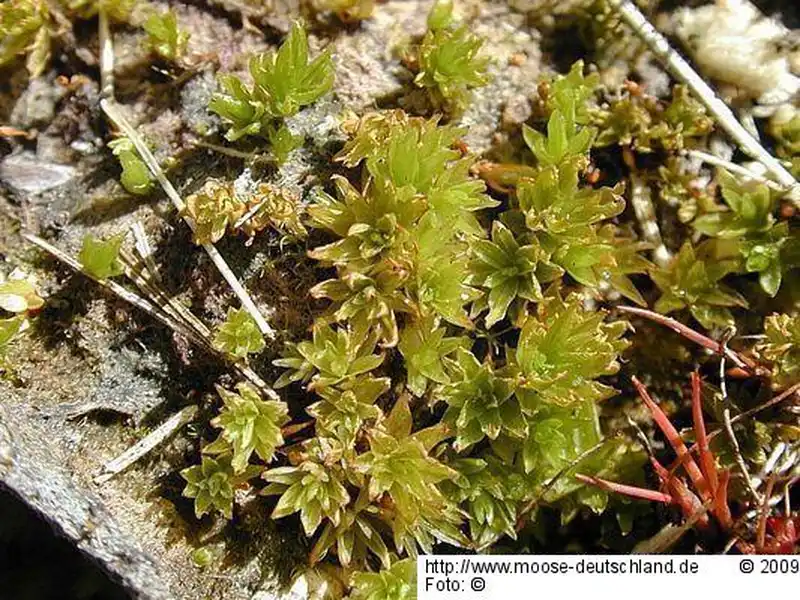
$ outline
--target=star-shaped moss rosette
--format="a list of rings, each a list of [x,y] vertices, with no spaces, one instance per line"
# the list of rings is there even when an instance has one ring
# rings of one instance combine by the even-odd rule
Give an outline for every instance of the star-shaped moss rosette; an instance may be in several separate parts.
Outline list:
[[[277,519],[299,512],[304,531],[310,538],[325,519],[335,525],[339,524],[345,509],[351,499],[346,487],[347,478],[341,463],[343,446],[334,440],[327,438],[316,438],[303,448],[303,460],[295,466],[277,467],[264,472],[262,476],[269,483],[262,492],[263,495],[281,495],[272,513],[272,518]]]
[[[287,405],[283,401],[264,400],[255,387],[243,381],[236,386],[236,393],[219,386],[216,389],[223,401],[223,406],[219,415],[210,421],[212,425],[221,429],[220,440],[204,448],[205,453],[213,454],[232,450],[233,455],[231,465],[237,474],[245,471],[253,454],[266,463],[273,459],[275,451],[284,441],[281,429],[289,420]]]
[[[334,328],[319,321],[314,324],[312,339],[288,345],[288,352],[283,358],[273,361],[274,365],[289,369],[274,384],[278,389],[294,382],[310,383],[310,388],[317,389],[342,384],[360,375],[370,372],[382,364],[385,356],[373,353],[377,340],[374,335],[358,339],[352,330],[340,327]]]
[[[523,326],[515,353],[511,357],[509,368],[517,372],[521,379],[516,393],[524,410],[532,414],[543,404],[568,405],[579,402],[598,401],[609,397],[614,394],[614,389],[596,379],[616,373],[619,369],[619,355],[630,343],[621,337],[629,326],[621,321],[608,323],[604,321],[605,315],[602,311],[590,311],[583,307],[579,297],[573,293],[563,300],[558,292],[550,293],[537,307],[537,314],[530,316]]]
[[[466,104],[469,89],[484,86],[489,80],[486,71],[489,58],[480,54],[484,40],[470,32],[468,25],[455,26],[452,16],[452,2],[436,2],[432,8],[428,21],[428,30],[419,45],[413,59],[417,66],[417,74],[414,81],[418,86],[430,89],[434,104],[447,106],[452,110],[458,111]]]
[[[201,464],[190,467],[181,471],[181,475],[187,482],[183,492],[183,496],[194,499],[195,515],[199,518],[214,510],[219,511],[227,520],[232,518],[235,489],[259,474],[262,469],[256,466],[249,466],[239,473],[235,473],[231,463],[231,456],[222,455],[218,457],[203,456]]]
[[[247,206],[235,193],[233,183],[212,179],[208,179],[201,189],[187,197],[185,209],[187,215],[191,220],[194,226],[194,240],[197,245],[218,242],[223,236],[245,212]]]
[[[511,305],[515,300],[526,301],[539,301],[542,297],[541,285],[537,277],[537,267],[545,255],[537,243],[520,245],[510,230],[499,221],[495,221],[492,227],[491,240],[475,240],[471,247],[474,258],[469,267],[470,273],[468,282],[472,285],[489,289],[484,303],[490,309],[485,319],[486,327],[490,328],[505,317]]]
[[[406,327],[403,331],[398,347],[404,358],[407,372],[407,384],[409,388],[415,395],[420,396],[424,394],[430,383],[448,384],[451,380],[445,369],[444,359],[455,352],[460,347],[465,347],[469,345],[469,339],[464,337],[446,337],[446,327],[440,326],[438,320],[434,315],[428,315]]]
[[[360,376],[345,384],[343,389],[327,386],[316,391],[322,399],[306,408],[308,414],[316,419],[316,431],[335,438],[347,448],[351,448],[363,426],[369,422],[375,423],[383,416],[383,412],[374,402],[389,389],[390,382],[389,378],[377,378],[366,376]]]
[[[249,88],[233,74],[219,78],[224,91],[213,95],[209,108],[223,119],[229,127],[226,137],[229,141],[235,141],[247,135],[268,135],[273,119],[291,116],[297,113],[301,107],[311,104],[328,92],[333,87],[334,73],[330,54],[326,51],[310,61],[307,35],[301,24],[294,22],[288,36],[277,52],[270,51],[252,56],[249,62],[249,69],[254,85]]]
[[[259,353],[265,348],[266,344],[257,324],[251,315],[244,309],[235,309],[231,308],[228,312],[226,319],[214,332],[213,342],[214,347],[237,359],[245,359],[251,354]]]
[[[442,420],[451,425],[456,433],[454,448],[460,452],[486,438],[494,440],[502,433],[513,438],[524,439],[527,433],[527,424],[515,393],[518,381],[513,377],[504,377],[502,373],[497,373],[489,363],[480,363],[471,352],[459,347],[453,359],[448,359],[451,369],[453,382],[440,388],[436,395],[447,403],[448,407]]]

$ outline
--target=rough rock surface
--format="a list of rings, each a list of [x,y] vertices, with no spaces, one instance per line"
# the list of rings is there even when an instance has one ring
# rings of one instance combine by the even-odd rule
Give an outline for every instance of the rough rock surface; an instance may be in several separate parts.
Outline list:
[[[43,442],[49,436],[34,425],[34,418],[19,406],[12,409],[6,406],[9,397],[0,389],[0,484],[25,500],[27,504],[44,516],[59,533],[71,539],[76,546],[97,560],[130,591],[142,599],[155,600],[166,600],[173,597],[160,571],[165,565],[160,565],[139,546],[137,534],[122,527],[103,501],[76,480],[64,465],[64,457],[51,445]]]

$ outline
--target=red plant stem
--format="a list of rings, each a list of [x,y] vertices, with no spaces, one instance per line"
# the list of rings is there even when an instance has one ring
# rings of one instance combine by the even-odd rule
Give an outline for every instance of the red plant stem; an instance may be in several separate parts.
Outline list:
[[[692,407],[694,430],[699,453],[700,465],[704,476],[709,485],[712,497],[716,498],[718,483],[717,471],[714,457],[709,448],[708,440],[702,411],[701,388],[701,382],[699,374],[696,371],[692,373]]]
[[[607,491],[624,495],[632,498],[660,502],[668,504],[673,502],[672,497],[662,492],[613,482],[596,477],[579,474],[575,474],[575,478],[583,483],[593,485]]]
[[[679,434],[666,415],[652,399],[644,385],[634,376],[632,381],[642,399],[650,411],[656,423],[665,436],[683,464],[686,471],[704,502],[713,500],[712,495],[707,481]]]
[[[666,470],[657,459],[651,456],[651,463],[662,484],[669,492],[672,499],[680,508],[686,518],[689,519],[703,509],[703,504],[697,496],[693,493],[689,489],[683,481]],[[696,520],[699,528],[707,528],[709,524],[708,514],[704,514]]]
[[[714,514],[721,525],[727,530],[733,529],[733,521],[727,499],[728,495],[728,487],[730,479],[730,472],[726,470],[719,473],[719,482],[714,501]]]
[[[729,348],[724,344],[714,340],[696,331],[674,319],[646,309],[621,305],[616,308],[621,311],[641,316],[659,324],[666,326],[691,341],[718,354],[723,355],[732,361],[736,366],[747,370],[751,372],[755,371],[757,366],[755,362],[748,358],[742,356]]]

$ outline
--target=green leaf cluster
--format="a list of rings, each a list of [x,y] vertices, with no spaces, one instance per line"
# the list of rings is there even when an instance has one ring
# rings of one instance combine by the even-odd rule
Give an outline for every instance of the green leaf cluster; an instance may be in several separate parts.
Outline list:
[[[125,232],[104,240],[98,239],[88,233],[84,238],[82,247],[78,259],[85,271],[94,277],[101,280],[119,275],[124,272],[124,267],[119,258],[120,249],[125,238]]]
[[[33,283],[20,272],[14,273],[5,281],[0,284],[0,335],[0,370],[4,367],[4,355],[6,350],[11,343],[27,326],[29,317],[44,306],[44,301],[39,295]],[[11,313],[11,316],[6,316],[6,313]]]
[[[559,291],[564,274],[593,287],[614,286],[635,297],[638,293],[626,276],[646,269],[637,244],[620,235],[611,220],[624,208],[620,189],[595,189],[581,183],[594,133],[580,104],[590,86],[578,69],[551,85],[552,123],[547,134],[527,133],[540,166],[529,168],[509,204],[501,205],[471,173],[475,160],[460,148],[463,129],[393,111],[371,113],[342,123],[349,138],[336,159],[353,172],[332,177],[332,193],[316,190],[301,223],[317,243],[308,254],[326,270],[326,278],[311,288],[310,296],[331,301],[328,311],[314,319],[310,339],[295,341],[273,365],[287,369],[274,384],[277,389],[296,384],[314,396],[305,409],[314,420],[313,433],[285,450],[285,458],[263,470],[267,495],[277,496],[273,518],[297,515],[312,543],[311,565],[337,562],[346,572],[369,571],[379,563],[384,570],[363,579],[385,585],[396,562],[443,541],[468,549],[484,548],[505,536],[514,538],[518,521],[530,517],[527,506],[534,501],[557,506],[567,520],[583,507],[599,511],[605,507],[605,495],[570,478],[543,491],[550,478],[595,446],[599,449],[574,465],[583,472],[611,471],[627,460],[618,443],[602,440],[597,406],[614,391],[603,379],[617,372],[626,324],[605,322],[605,312],[586,308],[583,295]],[[215,423],[223,432],[206,453],[231,453],[239,470],[255,460],[270,462],[285,414],[278,404],[265,420],[267,445],[261,449],[241,433],[252,430],[262,401],[241,392],[222,394],[225,405]],[[451,31],[446,11],[432,17],[435,31]],[[367,589],[367,597],[392,597],[393,591]],[[238,216],[217,221],[215,230],[224,232]],[[508,330],[495,332],[501,320],[510,323]],[[476,318],[488,310],[483,326]]]
[[[792,109],[778,111],[770,120],[768,130],[775,140],[777,145],[776,152],[779,156],[793,161],[796,167],[797,162],[800,157],[800,116],[793,107]]]
[[[246,359],[248,355],[261,352],[266,346],[263,336],[252,316],[244,309],[236,309],[230,308],[225,321],[216,329],[213,339],[214,347],[236,359]]]
[[[380,501],[384,508],[383,517],[391,527],[393,542],[398,551],[416,555],[418,546],[427,552],[431,552],[435,539],[463,546],[466,541],[459,528],[462,518],[456,507],[443,493],[437,484],[455,478],[456,472],[429,454],[430,450],[446,435],[440,427],[427,428],[412,434],[412,418],[406,397],[402,397],[395,405],[381,428],[375,428],[368,434],[369,450],[357,456],[353,464],[354,471],[366,477],[365,487],[369,500]]]
[[[779,388],[787,388],[800,381],[800,319],[797,315],[783,314],[774,314],[767,317],[764,324],[764,333],[765,339],[756,346],[757,354],[771,363],[772,379],[773,385]]]
[[[49,59],[54,26],[51,20],[48,3],[43,0],[16,0],[0,3],[0,67],[13,63],[20,55],[27,54],[26,66],[31,78],[39,77],[43,72]]]
[[[494,455],[488,454],[483,458],[459,458],[452,461],[449,465],[460,474],[453,483],[448,483],[444,488],[445,492],[466,511],[470,532],[470,538],[478,550],[486,548],[503,536],[516,539],[516,526],[520,502],[525,496],[525,477],[506,465]]]
[[[551,114],[556,110],[560,111],[566,120],[583,126],[588,124],[590,120],[590,109],[595,105],[594,98],[600,84],[600,76],[597,72],[585,75],[585,66],[582,60],[578,60],[571,67],[567,74],[558,76],[550,80],[545,80],[540,83],[539,92],[544,105],[545,114]]]
[[[718,246],[726,248],[727,253],[740,253],[742,263],[737,270],[758,273],[760,285],[764,292],[774,297],[780,288],[784,274],[793,268],[800,266],[800,235],[785,221],[777,222],[773,214],[775,202],[768,187],[753,181],[741,182],[725,171],[720,171],[718,176],[723,197],[729,210],[720,210],[699,216],[692,223],[694,229],[708,236],[721,239]]]
[[[148,43],[153,52],[165,60],[176,63],[184,55],[189,38],[189,34],[178,27],[177,17],[171,9],[163,13],[152,13],[145,22],[143,27],[148,36]]]
[[[311,537],[325,518],[335,525],[340,522],[345,508],[350,501],[350,496],[346,487],[346,475],[337,460],[341,455],[341,448],[336,445],[320,440],[317,444],[308,444],[303,461],[298,466],[276,467],[265,472],[262,477],[270,484],[261,492],[266,495],[281,495],[271,515],[275,520],[298,512],[307,536]]]
[[[428,21],[429,28],[416,50],[414,57],[417,66],[416,85],[429,89],[435,105],[448,107],[453,110],[460,110],[466,104],[469,89],[485,85],[490,80],[486,74],[488,59],[480,54],[483,43],[481,38],[472,34],[466,24],[458,27],[452,27],[452,2],[438,2],[433,5]]]
[[[631,148],[642,153],[680,150],[710,133],[713,128],[713,122],[700,102],[692,98],[686,86],[676,85],[673,89],[673,97],[666,106],[655,98],[639,91],[625,94],[609,103],[608,108],[597,108],[590,111],[590,122],[600,132],[594,142],[597,147],[605,147],[619,145]]]
[[[348,600],[417,600],[417,582],[416,561],[409,558],[394,562],[392,566],[378,573],[366,572],[357,572],[353,574],[351,582],[352,590]]]
[[[500,434],[513,438],[524,439],[527,432],[527,423],[515,392],[519,382],[511,373],[497,373],[489,363],[480,363],[471,352],[459,347],[454,358],[450,361],[454,375],[449,385],[442,386],[436,397],[445,401],[448,407],[443,417],[443,422],[450,424],[456,433],[456,437],[453,446],[455,450],[460,452],[486,438],[496,440]]]
[[[195,514],[199,518],[213,510],[218,511],[228,519],[232,518],[234,494],[237,487],[241,486],[258,474],[260,469],[254,466],[248,466],[241,472],[237,474],[233,468],[231,455],[224,455],[216,458],[203,455],[201,464],[189,467],[181,471],[181,475],[187,482],[183,492],[183,496],[194,499]]]
[[[145,195],[149,194],[153,187],[153,182],[149,169],[140,157],[132,141],[126,137],[121,137],[109,143],[109,147],[120,162],[122,169],[120,180],[123,187],[130,193],[137,195]]]
[[[723,278],[736,270],[738,261],[736,257],[726,259],[715,254],[713,245],[706,242],[695,248],[688,240],[665,269],[654,269],[650,276],[663,293],[655,304],[655,311],[667,314],[679,310],[688,309],[693,317],[706,328],[720,327],[725,328],[733,325],[734,321],[730,308],[735,307],[747,308],[748,304],[743,296],[722,282]]]
[[[388,391],[390,383],[389,378],[362,377],[339,387],[325,387],[316,391],[322,399],[307,407],[306,412],[316,420],[316,430],[318,434],[332,437],[339,440],[347,447],[351,447],[355,442],[363,425],[368,422],[377,423],[384,414],[375,403],[377,399]]]
[[[403,331],[398,348],[404,358],[407,375],[407,380],[406,384],[413,393],[419,396],[424,394],[430,383],[446,384],[452,382],[445,368],[445,358],[469,344],[469,340],[464,337],[446,337],[446,329],[434,315],[428,315],[406,327]]]
[[[376,344],[376,336],[360,337],[350,329],[344,327],[334,328],[319,321],[314,324],[312,339],[289,345],[287,355],[272,362],[277,366],[289,369],[275,383],[275,387],[280,388],[294,382],[310,383],[311,389],[319,389],[347,382],[380,366],[384,359],[383,355],[373,354]]]
[[[499,221],[494,221],[492,225],[491,240],[475,240],[472,244],[473,261],[469,265],[470,275],[467,283],[489,290],[489,294],[483,297],[484,302],[474,304],[473,313],[481,311],[484,304],[490,309],[484,321],[487,327],[491,327],[504,318],[511,304],[518,298],[523,301],[539,301],[542,297],[539,262],[546,256],[535,240],[530,244],[520,245],[510,230]]]
[[[605,323],[603,311],[590,311],[583,308],[578,295],[572,295],[563,300],[558,293],[549,296],[537,306],[537,315],[529,317],[523,326],[512,362],[523,376],[517,393],[525,410],[534,411],[540,404],[566,406],[582,402],[597,402],[613,395],[613,389],[597,381],[598,377],[615,374],[619,368],[618,356],[630,343],[622,337],[627,328],[627,323],[620,321]]]
[[[464,305],[478,294],[464,282],[467,268],[468,238],[485,234],[474,213],[498,204],[485,194],[485,187],[468,175],[473,158],[463,157],[453,147],[463,133],[461,129],[438,125],[436,121],[409,117],[397,111],[368,115],[350,129],[355,133],[337,157],[351,168],[363,163],[365,183],[361,191],[342,177],[334,177],[337,198],[322,192],[308,209],[311,226],[331,232],[338,240],[312,250],[309,256],[337,268],[339,278],[323,282],[313,290],[314,295],[334,299],[333,320],[347,319],[358,330],[375,327],[382,345],[393,348],[398,342],[398,314],[418,315],[431,313],[460,326],[471,327]]]
[[[249,71],[253,81],[252,87],[247,87],[236,75],[227,75],[220,78],[224,92],[214,94],[208,107],[230,125],[225,137],[231,142],[247,135],[268,135],[273,120],[294,115],[302,107],[312,103],[329,91],[333,87],[334,74],[330,54],[325,52],[313,60],[309,60],[309,48],[305,29],[295,21],[287,38],[278,50],[255,55],[249,60]]]
[[[217,391],[223,401],[223,407],[218,416],[211,420],[211,425],[222,429],[219,441],[205,448],[204,453],[222,453],[232,450],[231,466],[237,474],[245,471],[253,453],[266,463],[272,462],[276,449],[283,444],[282,426],[288,422],[288,409],[286,403],[274,400],[264,401],[257,390],[250,384],[242,382],[236,386],[236,393],[217,385]]]
[[[559,280],[565,272],[583,285],[597,290],[610,287],[639,304],[645,303],[629,276],[633,274],[646,272],[650,264],[639,252],[647,246],[622,234],[610,220],[622,213],[625,207],[622,186],[595,188],[582,183],[581,178],[589,163],[589,153],[598,132],[587,124],[590,120],[587,106],[596,89],[596,76],[583,77],[583,64],[578,61],[567,75],[559,77],[543,88],[545,109],[550,110],[546,134],[523,125],[523,138],[535,157],[538,169],[518,168],[520,176],[515,182],[517,206],[503,215],[502,220],[515,235],[518,245],[536,252],[536,262],[528,268],[539,284]],[[493,290],[496,301],[490,302],[487,326],[505,314],[513,284],[508,284],[505,289]]]
[[[292,134],[288,127],[283,123],[278,126],[270,126],[267,130],[267,136],[269,140],[271,148],[271,153],[278,165],[284,164],[291,154],[293,152],[302,146],[305,140],[304,136]]]

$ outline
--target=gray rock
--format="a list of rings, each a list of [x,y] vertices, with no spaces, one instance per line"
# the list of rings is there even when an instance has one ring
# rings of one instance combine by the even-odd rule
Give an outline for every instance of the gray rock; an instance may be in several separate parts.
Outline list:
[[[38,78],[31,81],[28,87],[14,106],[10,119],[11,124],[22,129],[26,129],[41,124],[46,124],[54,119],[57,102],[62,98],[65,92],[61,86],[42,78]]]
[[[139,425],[144,417],[164,401],[161,391],[161,384],[166,374],[166,366],[157,354],[139,355],[132,351],[125,349],[117,353],[109,353],[104,362],[103,371],[93,391],[85,400],[68,404],[62,404],[57,407],[58,411],[70,418],[76,418],[93,411],[112,411],[132,418],[135,425]]]
[[[30,152],[23,152],[6,157],[0,164],[0,179],[14,192],[20,194],[36,194],[60,187],[72,181],[77,173],[75,167],[43,161]]]
[[[7,488],[48,521],[54,529],[99,563],[113,576],[120,581],[133,597],[149,600],[166,600],[174,597],[168,588],[153,558],[146,554],[130,532],[122,528],[100,499],[83,484],[76,482],[64,466],[66,458],[47,442],[48,435],[37,427],[27,410],[10,410],[5,407],[7,393],[0,389],[0,488]]]

